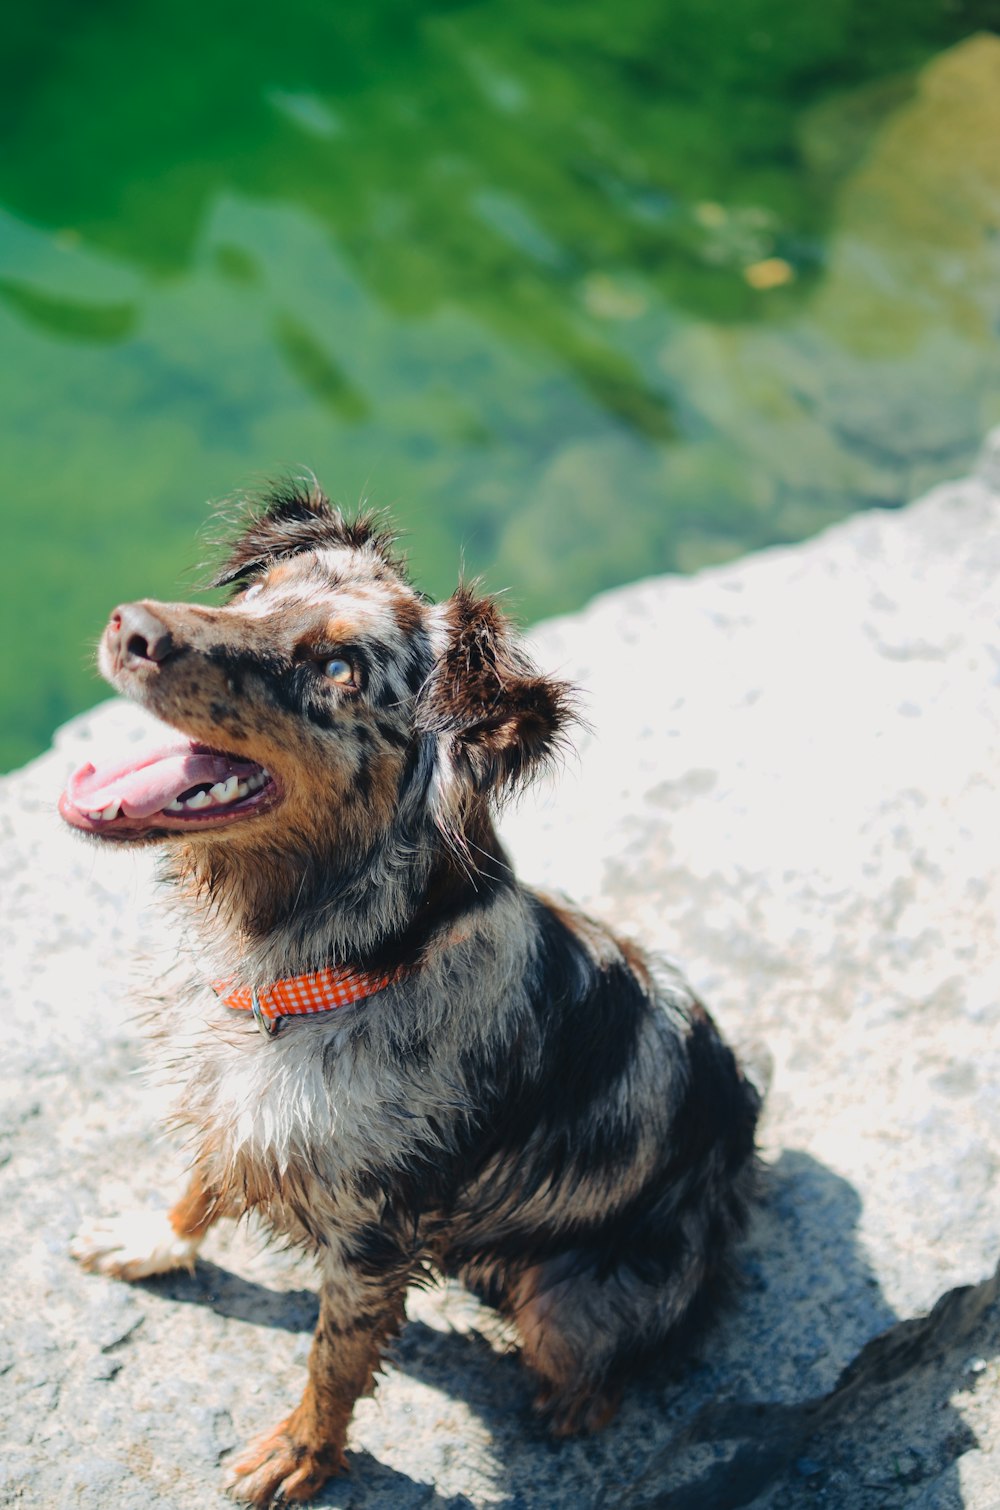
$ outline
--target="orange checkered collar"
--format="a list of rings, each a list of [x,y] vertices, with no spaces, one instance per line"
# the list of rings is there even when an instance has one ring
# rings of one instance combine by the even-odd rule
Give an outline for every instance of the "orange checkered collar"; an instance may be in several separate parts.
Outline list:
[[[268,1037],[276,1036],[288,1017],[323,1014],[372,996],[400,978],[404,971],[400,969],[383,974],[366,973],[345,968],[328,968],[280,980],[265,989],[242,987],[233,990],[232,981],[213,981],[213,988],[225,1005],[235,1010],[251,1011],[260,1030]]]

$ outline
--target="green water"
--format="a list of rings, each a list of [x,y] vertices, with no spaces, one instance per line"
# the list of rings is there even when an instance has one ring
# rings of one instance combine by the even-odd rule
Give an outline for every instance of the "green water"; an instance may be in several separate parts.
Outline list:
[[[0,668],[0,764],[9,768],[44,747],[58,722],[101,697],[88,650],[117,600],[189,590],[208,502],[282,471],[311,467],[339,500],[387,505],[410,536],[411,561],[423,586],[446,593],[460,568],[485,575],[527,618],[576,606],[597,590],[652,572],[692,569],[768,543],[801,538],[857,507],[898,505],[924,485],[967,469],[984,429],[1000,419],[1000,8],[997,0],[615,0],[470,4],[371,0],[364,6],[289,0],[280,7],[36,0],[7,14],[0,58],[0,483],[6,539],[5,649]]]

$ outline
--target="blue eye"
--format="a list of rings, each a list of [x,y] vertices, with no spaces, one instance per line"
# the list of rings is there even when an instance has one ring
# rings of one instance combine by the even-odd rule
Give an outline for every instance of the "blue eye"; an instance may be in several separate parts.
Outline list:
[[[355,681],[354,667],[347,661],[341,658],[332,658],[322,664],[323,675],[339,685],[353,685]]]

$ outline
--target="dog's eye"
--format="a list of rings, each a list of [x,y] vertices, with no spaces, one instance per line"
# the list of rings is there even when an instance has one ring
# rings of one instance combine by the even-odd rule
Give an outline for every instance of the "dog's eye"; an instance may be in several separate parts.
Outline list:
[[[354,668],[351,663],[339,657],[334,657],[322,663],[322,671],[327,678],[341,686],[352,686],[356,685]]]

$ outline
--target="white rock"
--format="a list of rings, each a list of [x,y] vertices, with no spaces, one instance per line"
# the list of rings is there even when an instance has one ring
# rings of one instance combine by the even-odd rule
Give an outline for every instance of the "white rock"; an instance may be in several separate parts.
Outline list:
[[[928,1310],[946,1289],[983,1280],[1000,1250],[996,1173],[1000,1163],[1000,511],[994,436],[980,477],[944,487],[903,512],[859,515],[807,545],[769,552],[694,578],[639,582],[534,632],[539,659],[584,686],[590,729],[560,775],[506,816],[504,830],[524,876],[569,892],[647,942],[680,957],[730,1035],[765,1040],[777,1064],[762,1136],[771,1174],[743,1265],[749,1284],[678,1382],[656,1377],[629,1393],[619,1422],[598,1440],[551,1449],[527,1423],[528,1392],[515,1366],[470,1337],[469,1302],[423,1295],[377,1400],[358,1409],[350,1503],[360,1510],[402,1505],[433,1482],[439,1503],[460,1495],[477,1509],[510,1500],[563,1507],[612,1502],[651,1460],[650,1493],[682,1487],[690,1504],[730,1503],[756,1462],[760,1505],[800,1506],[816,1481],[839,1507],[878,1505],[903,1474],[913,1503],[993,1506],[1000,1375],[990,1285],[942,1304],[909,1353],[903,1327],[873,1347],[818,1414],[739,1413],[741,1400],[795,1404],[829,1391],[859,1350],[898,1320]],[[282,1257],[212,1234],[194,1279],[170,1276],[142,1297],[146,1323],[114,1349],[120,1370],[95,1365],[91,1337],[108,1280],[83,1274],[64,1253],[80,1222],[173,1194],[182,1157],[159,1143],[127,997],[131,955],[148,936],[171,952],[170,923],[155,904],[150,856],[98,853],[61,829],[52,807],[67,770],[99,743],[113,746],[143,723],[132,708],[111,702],[60,730],[52,753],[0,784],[4,860],[0,917],[7,1028],[0,1068],[3,1287],[0,1314],[15,1439],[27,1443],[3,1483],[26,1504],[62,1504],[65,1489],[45,1440],[68,1440],[78,1460],[102,1465],[75,1489],[82,1510],[96,1510],[106,1487],[141,1471],[144,1503],[164,1507],[223,1504],[190,1401],[234,1423],[234,1440],[270,1425],[302,1390],[292,1334],[308,1332],[314,1313],[306,1276]],[[45,1347],[33,1345],[38,1315],[46,1316]]]

